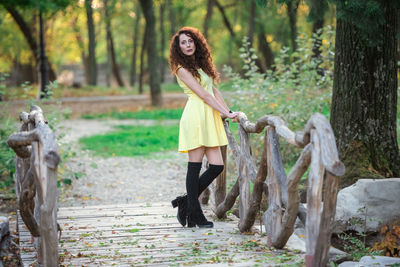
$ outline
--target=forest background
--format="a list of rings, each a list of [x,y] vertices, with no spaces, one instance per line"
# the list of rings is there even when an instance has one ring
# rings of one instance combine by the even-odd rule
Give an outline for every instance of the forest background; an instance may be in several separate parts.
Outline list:
[[[20,0],[14,1],[0,0],[0,58],[1,100],[94,95],[126,95],[150,92],[153,106],[162,106],[162,93],[181,92],[168,70],[169,38],[182,26],[198,27],[204,34],[210,45],[215,63],[222,76],[221,89],[227,93],[227,100],[234,109],[244,111],[252,121],[265,114],[272,114],[282,117],[293,131],[300,130],[314,112],[319,112],[330,118],[337,138],[340,154],[347,168],[348,185],[359,177],[392,177],[400,174],[398,146],[399,132],[398,111],[399,13],[399,4],[395,1],[354,0],[350,1],[302,0],[251,0],[245,1],[223,0],[140,0],[135,1],[109,0]],[[292,163],[297,156],[292,149],[283,145],[285,162]],[[364,92],[367,97],[358,94],[353,92]],[[354,113],[360,116],[345,117]],[[334,68],[335,64],[346,69]],[[44,77],[42,69],[48,71]],[[341,46],[335,46],[338,39]],[[337,25],[341,25],[339,35]],[[382,98],[382,104],[376,103]]]

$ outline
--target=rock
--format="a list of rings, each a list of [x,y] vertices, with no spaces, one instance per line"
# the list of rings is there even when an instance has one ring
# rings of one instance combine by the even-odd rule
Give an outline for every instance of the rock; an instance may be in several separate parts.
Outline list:
[[[360,262],[353,262],[347,261],[342,263],[337,266],[340,267],[373,267],[386,266],[390,266],[394,264],[400,264],[400,258],[387,257],[383,256],[365,256],[360,259]]]
[[[347,262],[342,262],[342,263],[337,266],[339,267],[352,267],[359,266],[359,263],[358,262],[350,261],[345,261]]]
[[[360,259],[360,266],[386,266],[394,264],[400,264],[400,258],[389,257],[383,256],[365,256]]]
[[[337,199],[336,215],[333,230],[334,233],[340,233],[347,230],[354,230],[360,232],[365,232],[370,231],[378,233],[382,225],[391,224],[395,220],[400,220],[400,198],[397,196],[400,191],[400,178],[390,178],[388,179],[360,179],[354,184],[339,191]],[[360,223],[354,223],[354,219],[358,219]],[[364,230],[364,220],[366,225]],[[349,223],[351,219],[353,222]]]
[[[301,234],[299,236],[296,232],[304,232],[304,228],[303,230],[299,229],[296,229],[294,234],[293,233],[286,244],[286,245],[289,250],[296,250],[303,253],[306,253],[306,249],[305,236]],[[348,254],[340,250],[333,247],[330,247],[328,254],[329,261],[335,260],[338,257],[342,257]]]
[[[0,242],[3,238],[3,237],[9,234],[9,221],[7,217],[1,216],[0,217]]]

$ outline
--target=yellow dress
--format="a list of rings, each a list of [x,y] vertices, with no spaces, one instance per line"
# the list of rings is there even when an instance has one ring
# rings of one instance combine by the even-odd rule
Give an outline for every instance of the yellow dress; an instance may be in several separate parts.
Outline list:
[[[185,107],[180,121],[179,136],[179,152],[186,153],[190,150],[203,146],[210,147],[223,146],[228,144],[226,134],[223,125],[221,117],[219,112],[207,104],[184,83],[177,77],[178,83],[188,97],[188,100]],[[201,79],[200,83],[203,88],[212,95],[214,96],[213,89],[213,81],[202,69],[198,69]]]

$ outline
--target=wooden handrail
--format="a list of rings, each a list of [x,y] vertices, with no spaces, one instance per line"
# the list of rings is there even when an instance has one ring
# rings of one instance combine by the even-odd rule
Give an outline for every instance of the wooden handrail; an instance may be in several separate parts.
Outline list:
[[[308,178],[306,231],[307,231],[306,248],[306,266],[325,266],[327,262],[327,255],[330,244],[330,224],[334,217],[338,187],[338,177],[345,173],[345,167],[339,159],[333,131],[327,119],[321,114],[314,114],[309,120],[303,130],[295,133],[288,128],[283,120],[277,116],[267,115],[260,117],[255,123],[251,123],[243,112],[238,114],[240,146],[239,146],[225,121],[224,125],[229,144],[236,165],[237,181],[229,193],[221,197],[220,193],[214,192],[215,198],[224,199],[221,203],[217,204],[213,210],[218,218],[223,218],[228,210],[234,205],[236,198],[240,195],[239,216],[240,214],[239,228],[241,232],[249,231],[253,225],[260,206],[262,195],[266,184],[268,189],[268,208],[263,217],[263,221],[266,229],[268,245],[278,248],[283,248],[294,231],[294,224],[298,214],[300,201],[298,190],[300,179],[310,166]],[[294,146],[304,149],[287,177],[284,170],[279,145],[278,135]],[[251,154],[250,133],[260,133],[266,128],[263,150],[258,170]],[[322,187],[326,170],[325,197],[326,201],[322,202]],[[253,191],[250,196],[250,181],[254,184]]]
[[[58,245],[56,213],[57,211],[57,167],[60,160],[56,138],[44,117],[41,108],[37,106],[31,106],[30,113],[22,112],[19,117],[22,123],[19,131],[10,135],[7,141],[8,145],[13,149],[16,154],[15,162],[16,170],[15,176],[20,213],[21,217],[37,243],[38,247],[38,260],[45,266],[58,266]]]

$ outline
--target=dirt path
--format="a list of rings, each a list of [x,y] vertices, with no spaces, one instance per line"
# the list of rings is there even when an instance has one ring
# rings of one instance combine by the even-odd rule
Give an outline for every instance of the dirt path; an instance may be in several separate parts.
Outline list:
[[[185,183],[187,155],[173,151],[161,153],[156,153],[150,157],[116,157],[106,158],[95,156],[89,151],[83,151],[77,142],[80,137],[112,131],[114,125],[151,125],[156,121],[146,120],[67,120],[62,125],[66,134],[60,141],[61,148],[68,144],[77,156],[68,159],[67,170],[84,176],[74,180],[71,189],[61,192],[59,206],[70,206],[141,202],[146,203],[168,201],[185,191]],[[164,124],[178,123],[176,121],[163,121]]]

